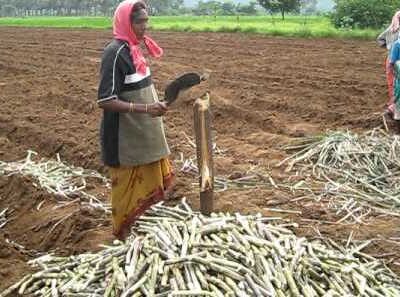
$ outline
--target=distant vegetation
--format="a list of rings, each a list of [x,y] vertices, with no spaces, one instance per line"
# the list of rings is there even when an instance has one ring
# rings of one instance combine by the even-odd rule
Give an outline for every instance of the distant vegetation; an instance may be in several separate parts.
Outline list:
[[[245,4],[226,0],[200,0],[196,6],[189,8],[184,6],[184,0],[147,0],[151,13],[155,17],[151,20],[153,28],[159,30],[201,31],[238,32],[250,32],[275,35],[314,37],[342,37],[373,38],[385,26],[389,23],[396,9],[400,7],[400,0],[334,0],[336,5],[334,10],[328,14],[318,14],[317,4],[321,1],[315,0],[264,0],[250,1]],[[110,18],[120,0],[0,0],[0,25],[37,26],[78,27],[103,28],[111,26]]]
[[[400,0],[335,0],[336,4],[335,10],[332,14],[332,19],[333,23],[336,27],[347,28],[381,28],[389,23],[395,11],[400,8]]]
[[[203,0],[197,1],[195,5],[187,7],[184,0],[146,0],[153,15],[251,15],[271,13],[281,13],[283,17],[285,13],[292,12],[301,12],[309,14],[316,14],[318,4],[325,3],[321,0],[252,0],[241,3],[237,1],[229,0]],[[0,0],[0,16],[6,17],[25,16],[107,16],[111,16],[120,0]]]
[[[317,16],[287,16],[283,22],[280,15],[273,15],[271,16],[164,16],[152,16],[150,26],[155,30],[183,31],[194,32],[202,31],[217,32],[232,32],[255,33],[270,35],[305,37],[319,37],[370,38],[375,38],[379,31],[367,29],[361,30],[335,28],[331,23],[329,17]],[[111,28],[111,18],[107,17],[26,17],[24,18],[0,18],[0,25],[17,26],[42,27],[81,28]]]
[[[0,16],[7,17],[28,16],[111,16],[116,7],[122,0],[0,0]],[[217,1],[213,0],[201,1],[195,7],[189,8],[184,6],[184,0],[147,0],[152,15],[180,15],[184,14],[201,15],[229,15],[244,14],[253,15],[257,13],[257,1],[250,2],[247,4],[236,4],[226,0]]]

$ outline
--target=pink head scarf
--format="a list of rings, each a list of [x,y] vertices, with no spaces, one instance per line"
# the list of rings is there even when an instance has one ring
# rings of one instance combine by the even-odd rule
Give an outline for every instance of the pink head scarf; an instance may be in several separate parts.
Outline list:
[[[394,16],[393,15],[391,26],[390,24],[390,29],[392,33],[394,33],[398,31],[400,26],[400,11],[397,11]]]
[[[113,27],[113,32],[114,38],[126,41],[129,45],[131,52],[132,59],[135,66],[137,72],[144,75],[146,73],[147,63],[145,58],[139,46],[139,41],[136,36],[132,28],[131,17],[133,6],[137,3],[145,3],[140,0],[125,0],[119,4],[114,14]],[[153,57],[158,58],[163,55],[163,50],[158,46],[154,40],[147,36],[144,36],[144,40],[143,40],[149,54]]]

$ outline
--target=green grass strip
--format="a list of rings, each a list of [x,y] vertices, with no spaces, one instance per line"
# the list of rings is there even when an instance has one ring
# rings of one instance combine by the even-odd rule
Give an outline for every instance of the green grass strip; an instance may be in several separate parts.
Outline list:
[[[315,16],[287,16],[283,22],[279,16],[213,16],[153,16],[150,25],[153,30],[187,32],[230,32],[255,33],[276,36],[301,37],[317,37],[352,38],[371,39],[376,38],[379,31],[371,29],[335,29],[327,17]],[[105,29],[111,28],[112,24],[111,18],[103,17],[27,17],[25,18],[0,18],[0,26],[46,27],[61,28],[82,28]]]

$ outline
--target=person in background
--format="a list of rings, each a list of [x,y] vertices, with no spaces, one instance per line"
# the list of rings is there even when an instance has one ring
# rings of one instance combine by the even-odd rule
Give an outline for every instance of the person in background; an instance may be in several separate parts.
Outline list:
[[[114,14],[113,29],[114,40],[105,48],[102,58],[97,102],[103,113],[100,131],[102,158],[103,162],[110,170],[112,187],[111,194],[113,234],[121,239],[125,239],[129,234],[130,227],[139,216],[155,203],[166,198],[166,194],[171,188],[174,175],[168,157],[170,152],[165,136],[162,117],[167,111],[167,105],[159,101],[152,81],[150,69],[140,47],[145,48],[151,57],[160,58],[164,51],[149,37],[145,35],[148,19],[147,7],[144,2],[136,0],[125,0],[119,4]]]
[[[400,11],[397,11],[393,17],[390,26],[383,32],[378,36],[377,40],[378,44],[382,47],[386,47],[388,51],[388,55],[385,61],[385,69],[387,82],[389,99],[386,105],[385,113],[389,115],[393,116],[394,108],[394,94],[393,83],[394,79],[392,69],[390,68],[389,57],[392,46],[398,39],[400,30],[399,31],[400,23]]]
[[[393,73],[394,79],[393,108],[393,119],[396,121],[397,125],[396,124],[397,132],[398,134],[400,131],[400,75],[400,39],[393,44],[393,45],[391,49],[389,60],[389,70]]]

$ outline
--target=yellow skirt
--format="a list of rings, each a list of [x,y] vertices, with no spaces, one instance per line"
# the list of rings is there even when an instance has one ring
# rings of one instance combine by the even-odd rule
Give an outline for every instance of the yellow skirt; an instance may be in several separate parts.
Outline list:
[[[112,186],[111,198],[112,210],[113,234],[119,238],[124,239],[129,232],[129,229],[136,219],[141,215],[152,205],[166,198],[166,194],[172,186],[174,176],[171,165],[168,159],[162,159],[159,161],[149,164],[131,167],[118,167],[116,168],[110,167]]]

